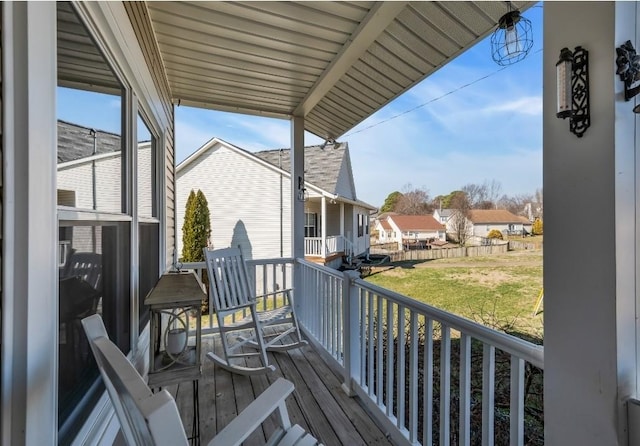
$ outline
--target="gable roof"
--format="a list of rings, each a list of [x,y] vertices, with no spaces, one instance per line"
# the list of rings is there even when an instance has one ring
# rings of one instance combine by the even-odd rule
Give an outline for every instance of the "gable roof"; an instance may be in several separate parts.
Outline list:
[[[336,142],[335,144],[329,144],[324,147],[317,145],[304,147],[304,164],[305,180],[323,190],[338,196],[337,188],[340,174],[344,163],[348,161],[348,147],[347,143]],[[267,162],[287,172],[290,172],[291,152],[289,148],[254,152],[254,155]],[[356,200],[354,188],[352,185],[352,174],[349,162],[349,176],[351,193],[346,198]]]
[[[392,220],[401,231],[412,231],[427,230],[432,231],[445,229],[445,226],[434,219],[432,215],[395,215],[387,217],[388,220]]]
[[[336,188],[339,178],[340,167],[344,159],[349,159],[348,152],[348,147],[346,143],[334,143],[335,148],[327,147],[322,149],[319,145],[305,147],[305,185],[319,193],[323,193],[334,198],[374,211],[376,207],[357,199],[355,195],[355,186],[351,188],[353,192],[351,197],[337,193]],[[216,137],[210,140],[176,166],[176,175],[179,176],[190,165],[197,162],[216,145],[221,145],[242,155],[253,162],[259,163],[269,168],[283,173],[290,178],[290,149],[280,149],[257,152],[250,152]],[[349,163],[350,184],[353,185],[351,168]],[[327,175],[319,169],[330,169]],[[335,166],[337,171],[332,170]]]
[[[387,220],[388,219],[381,219],[380,222],[381,227],[386,230],[392,230],[392,228]]]
[[[451,216],[453,211],[452,209],[437,209],[433,213],[438,212],[439,215],[443,217],[447,217],[447,218]]]
[[[58,138],[57,157],[58,163],[63,163],[81,159],[96,155],[118,152],[122,149],[120,135],[113,133],[87,127],[65,121],[58,120],[57,125]],[[94,141],[93,131],[96,137]],[[94,151],[94,143],[95,141],[95,154]]]
[[[470,215],[469,218],[472,223],[477,224],[496,223],[500,224],[519,223],[523,223],[520,217],[515,215],[507,210],[503,209],[489,210],[483,210],[476,209],[469,211]]]

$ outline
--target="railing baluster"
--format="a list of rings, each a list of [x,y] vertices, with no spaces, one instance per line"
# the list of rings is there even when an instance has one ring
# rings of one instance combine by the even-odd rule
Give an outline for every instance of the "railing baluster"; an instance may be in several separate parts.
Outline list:
[[[469,446],[470,442],[470,409],[471,389],[470,385],[471,377],[471,339],[469,335],[461,333],[460,342],[460,360],[459,405],[459,445]]]
[[[495,391],[495,347],[488,344],[483,344],[483,374],[482,397],[482,446],[494,446],[494,409]]]
[[[447,325],[442,324],[441,334],[440,357],[440,412],[439,416],[440,420],[440,446],[449,446],[450,442],[450,352],[451,336],[450,329]]]
[[[510,417],[510,445],[515,446],[522,446],[524,443],[524,361],[512,354],[511,360]]]
[[[368,353],[368,380],[369,396],[373,396],[376,390],[376,383],[374,379],[374,355],[375,351],[374,344],[374,302],[373,293],[369,291],[368,294],[368,343],[367,349]]]
[[[433,445],[433,320],[425,316],[425,339],[423,365],[424,369],[423,390],[423,406],[423,446]]]
[[[360,355],[360,370],[359,383],[362,388],[367,380],[365,379],[366,373],[366,356],[367,352],[366,347],[367,344],[366,339],[366,291],[359,288],[358,290],[358,294],[360,313],[359,323],[360,333],[360,347],[359,351]],[[368,383],[366,387],[369,387]]]
[[[397,327],[397,337],[398,341],[397,356],[397,371],[398,375],[397,380],[397,426],[401,429],[405,428],[405,401],[406,373],[405,352],[406,354],[405,345],[406,336],[405,329],[405,307],[401,305],[398,306]]]
[[[410,376],[409,391],[409,439],[412,444],[418,442],[418,377],[419,373],[418,366],[418,331],[417,314],[410,310],[409,345],[409,372]]]
[[[377,402],[379,406],[383,406],[384,402],[383,397],[384,393],[384,366],[383,359],[384,361],[383,346],[383,301],[382,297],[376,295],[377,307],[377,328],[376,375],[376,384]]]
[[[393,326],[394,322],[393,318],[394,310],[394,304],[388,301],[386,303],[386,342],[387,346],[386,357],[386,375],[385,379],[386,389],[386,413],[389,418],[393,418],[394,396],[394,367],[395,363],[394,356],[394,341]]]

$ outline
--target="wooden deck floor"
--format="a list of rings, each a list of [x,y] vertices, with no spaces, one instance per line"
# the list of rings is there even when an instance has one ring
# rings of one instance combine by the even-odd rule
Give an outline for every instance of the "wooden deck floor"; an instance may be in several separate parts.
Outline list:
[[[274,381],[282,376],[294,383],[295,391],[287,400],[287,406],[292,422],[300,425],[315,436],[326,446],[341,445],[392,445],[384,434],[359,403],[359,399],[348,397],[341,388],[341,381],[310,345],[284,353],[270,353],[270,361],[278,369],[274,372],[256,377],[248,377],[230,373],[216,366],[204,356],[220,339],[216,336],[205,336],[203,340],[203,377],[199,383],[201,444],[205,445],[223,428]],[[174,392],[187,432],[191,432],[191,425],[193,417],[191,383],[184,383],[170,390]],[[263,424],[263,429],[253,434],[244,444],[249,445],[263,444],[275,427],[274,421],[270,419]]]

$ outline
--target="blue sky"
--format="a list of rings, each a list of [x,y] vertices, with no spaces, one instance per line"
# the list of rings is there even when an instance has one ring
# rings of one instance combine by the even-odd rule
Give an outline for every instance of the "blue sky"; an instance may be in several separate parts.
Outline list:
[[[491,59],[488,38],[466,52],[338,139],[349,143],[354,177],[358,198],[379,207],[390,192],[402,189],[408,183],[428,190],[431,196],[448,193],[468,183],[479,183],[494,179],[502,183],[502,192],[510,195],[535,192],[542,184],[542,7],[533,7],[522,14],[532,22],[534,45],[526,59],[502,70]],[[176,108],[176,156],[179,163],[214,136],[251,151],[290,147],[290,121],[191,108],[181,106]],[[101,107],[101,122],[89,124],[105,130],[118,130],[117,104],[112,104],[113,114]],[[82,118],[74,119],[74,108],[60,105],[59,111],[60,118],[87,125],[87,108]],[[58,103],[74,104],[82,100],[82,92],[67,91],[68,97]],[[322,142],[316,137],[307,133],[304,143],[308,145]],[[488,75],[489,77],[432,102],[431,101]],[[428,104],[394,119],[389,119],[424,103]]]

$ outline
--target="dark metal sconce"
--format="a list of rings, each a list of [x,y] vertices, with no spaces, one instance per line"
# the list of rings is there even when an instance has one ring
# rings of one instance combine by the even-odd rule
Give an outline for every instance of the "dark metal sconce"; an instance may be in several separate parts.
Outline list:
[[[559,59],[556,65],[557,75],[557,117],[563,119],[570,118],[570,131],[578,137],[582,137],[590,124],[589,88],[588,65],[588,51],[579,46],[572,51],[567,48],[561,50]]]
[[[616,73],[624,83],[625,91],[625,100],[629,101],[640,92],[640,85],[632,87],[633,83],[640,81],[640,57],[637,53],[630,40],[629,40],[615,50],[617,55],[616,62],[617,68]],[[640,105],[638,105],[633,108],[634,113],[640,113]]]

